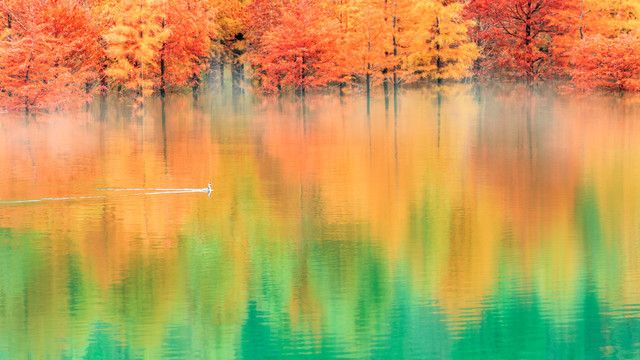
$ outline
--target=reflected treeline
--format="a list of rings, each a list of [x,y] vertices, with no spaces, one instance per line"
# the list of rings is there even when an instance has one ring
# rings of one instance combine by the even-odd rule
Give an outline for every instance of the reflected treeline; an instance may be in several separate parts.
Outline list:
[[[400,94],[397,115],[386,113],[384,99],[358,100],[321,97],[248,100],[244,108],[234,110],[211,103],[204,93],[195,108],[190,97],[167,97],[165,104],[146,102],[144,123],[124,115],[128,112],[110,104],[103,121],[79,117],[72,121],[3,121],[0,130],[0,165],[11,172],[0,180],[0,200],[81,194],[103,187],[199,187],[213,180],[215,191],[211,199],[201,194],[96,200],[57,204],[0,207],[0,255],[5,269],[0,277],[0,356],[95,358],[235,358],[277,357],[454,358],[467,359],[491,354],[497,358],[547,357],[576,358],[614,353],[626,358],[637,357],[640,295],[640,251],[637,241],[640,224],[640,155],[638,115],[640,107],[632,98],[574,98],[533,89],[444,87],[438,91],[422,90]]]

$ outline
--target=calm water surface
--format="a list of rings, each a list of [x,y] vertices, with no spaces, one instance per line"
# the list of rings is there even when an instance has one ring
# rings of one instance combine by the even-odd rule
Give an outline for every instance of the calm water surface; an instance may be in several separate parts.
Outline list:
[[[491,87],[404,91],[386,110],[384,98],[373,98],[369,116],[365,99],[355,96],[266,99],[217,92],[203,95],[194,103],[188,95],[149,100],[140,116],[118,98],[94,103],[88,113],[42,115],[28,119],[2,114],[0,129],[0,359],[139,359],[326,358],[525,359],[640,358],[640,97],[561,95],[548,90]],[[200,191],[210,181],[215,185],[212,194]]]

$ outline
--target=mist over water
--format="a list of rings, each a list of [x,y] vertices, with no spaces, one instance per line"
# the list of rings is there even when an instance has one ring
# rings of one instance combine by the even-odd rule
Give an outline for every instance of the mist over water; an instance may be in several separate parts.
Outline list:
[[[245,358],[451,358],[455,359],[578,358],[640,358],[640,149],[640,97],[563,94],[548,90],[505,85],[490,87],[468,86],[405,90],[387,103],[380,94],[372,98],[367,112],[367,100],[359,95],[264,98],[250,94],[215,91],[201,94],[196,101],[184,94],[148,99],[139,114],[120,98],[97,99],[87,112],[45,114],[29,117],[0,114],[0,135],[0,358],[178,359]],[[204,191],[210,181],[215,192]]]

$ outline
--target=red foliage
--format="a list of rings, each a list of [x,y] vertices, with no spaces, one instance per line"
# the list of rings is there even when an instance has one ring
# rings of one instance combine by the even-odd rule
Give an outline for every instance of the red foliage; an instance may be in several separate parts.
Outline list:
[[[260,44],[260,40],[266,32],[279,25],[282,15],[282,3],[271,0],[253,0],[247,5],[246,12],[246,21],[249,31],[247,35],[251,44],[255,47]]]
[[[550,69],[549,61],[552,55],[550,49],[554,37],[576,30],[570,24],[571,20],[567,14],[573,12],[580,14],[574,1],[556,0],[471,0],[467,8],[467,16],[475,21],[475,25],[472,31],[472,35],[478,45],[484,49],[484,59],[480,64],[481,70],[507,73],[507,75],[525,78],[529,80],[535,79]]]
[[[615,91],[640,91],[640,39],[631,35],[625,35],[612,39],[607,38],[601,35],[587,37],[576,45],[572,52],[571,62],[574,67],[570,72],[574,83],[579,89],[588,90],[601,89]]]
[[[98,30],[89,10],[83,6],[81,0],[44,0],[38,1],[22,0],[14,2],[3,10],[12,17],[11,28],[5,30],[0,36],[0,105],[7,108],[32,110],[37,109],[67,107],[89,99],[92,94],[91,83],[97,78],[96,68],[102,53],[97,41],[98,37]]]
[[[337,81],[340,77],[340,70],[336,63],[337,53],[337,24],[329,18],[320,5],[312,0],[299,0],[293,1],[282,8],[282,17],[280,23],[265,33],[261,40],[260,45],[250,58],[256,71],[255,75],[260,81],[263,90],[267,92],[277,92],[285,88],[305,90],[310,88],[323,86],[332,81]]]

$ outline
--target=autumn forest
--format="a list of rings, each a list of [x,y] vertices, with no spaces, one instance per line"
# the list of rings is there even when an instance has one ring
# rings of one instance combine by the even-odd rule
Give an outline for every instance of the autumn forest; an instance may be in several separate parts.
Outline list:
[[[120,93],[133,96],[140,104],[148,95],[192,89],[195,95],[202,85],[225,81],[224,72],[230,72],[233,86],[254,88],[266,93],[295,92],[301,94],[310,89],[325,88],[338,93],[382,91],[386,94],[403,85],[418,82],[437,83],[455,81],[501,79],[531,82],[554,81],[564,88],[581,90],[640,91],[640,3],[632,0],[247,0],[0,0],[0,105],[6,109],[31,110],[63,108],[85,103],[98,93]]]

